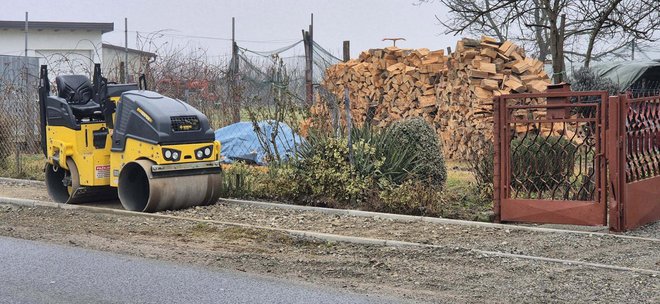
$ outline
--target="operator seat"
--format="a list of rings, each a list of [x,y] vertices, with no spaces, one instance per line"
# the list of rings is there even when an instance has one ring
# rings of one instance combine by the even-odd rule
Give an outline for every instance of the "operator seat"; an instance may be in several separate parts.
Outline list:
[[[86,118],[90,119],[95,118],[102,117],[101,110],[101,106],[93,100],[94,92],[91,82],[85,75],[63,75],[56,77],[56,81],[58,96],[66,100],[70,107],[74,116],[79,120]]]

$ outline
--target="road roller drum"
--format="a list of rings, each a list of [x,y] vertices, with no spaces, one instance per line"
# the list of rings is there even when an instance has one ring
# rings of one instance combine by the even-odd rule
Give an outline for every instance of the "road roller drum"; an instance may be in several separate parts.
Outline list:
[[[222,175],[214,173],[202,173],[194,175],[183,175],[179,176],[175,174],[159,175],[160,171],[153,172],[154,167],[159,168],[150,160],[139,160],[125,166],[120,175],[118,192],[121,203],[125,209],[133,211],[154,212],[166,210],[173,210],[186,208],[194,206],[208,205],[218,201],[222,184]],[[210,163],[194,164],[211,170],[215,169],[220,170],[220,163]],[[180,169],[164,172],[174,172],[187,169]]]

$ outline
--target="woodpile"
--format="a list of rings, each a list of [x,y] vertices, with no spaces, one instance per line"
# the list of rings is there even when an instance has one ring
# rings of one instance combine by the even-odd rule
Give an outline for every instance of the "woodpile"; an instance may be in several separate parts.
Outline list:
[[[351,110],[354,123],[361,124],[368,120],[373,124],[379,126],[385,126],[396,120],[408,117],[421,116],[426,117],[429,122],[433,121],[432,115],[436,106],[436,86],[440,81],[445,70],[447,61],[444,51],[430,51],[426,49],[401,49],[394,47],[390,47],[383,49],[373,49],[361,53],[358,59],[352,60],[332,66],[326,70],[326,77],[323,84],[324,88],[338,96],[338,100],[343,100],[344,89],[348,88],[351,104]]]
[[[344,89],[349,91],[351,116],[354,124],[360,125],[368,121],[373,125],[384,127],[395,121],[411,117],[422,117],[435,128],[442,142],[445,158],[460,160],[477,155],[488,141],[492,140],[493,119],[492,114],[493,96],[504,94],[545,91],[550,81],[541,61],[525,56],[524,50],[509,41],[499,42],[489,37],[483,37],[479,40],[465,39],[458,42],[454,52],[447,54],[442,50],[385,48],[365,51],[358,58],[332,66],[326,72],[323,87],[337,97],[337,101],[343,101]],[[343,103],[331,105],[320,101],[312,110],[313,114],[319,116],[327,115],[333,106],[343,110]]]

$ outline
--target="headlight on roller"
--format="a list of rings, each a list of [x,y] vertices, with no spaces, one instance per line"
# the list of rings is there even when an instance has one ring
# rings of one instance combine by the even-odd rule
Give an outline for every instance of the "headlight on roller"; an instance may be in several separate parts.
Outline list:
[[[179,161],[181,156],[181,152],[177,150],[173,149],[163,148],[162,154],[165,160],[170,161]]]
[[[197,160],[200,160],[212,157],[213,147],[212,145],[209,146],[203,147],[196,150],[195,151],[195,156]]]

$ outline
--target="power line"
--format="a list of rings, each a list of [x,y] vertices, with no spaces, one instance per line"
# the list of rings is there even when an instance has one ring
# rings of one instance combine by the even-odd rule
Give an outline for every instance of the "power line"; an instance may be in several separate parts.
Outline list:
[[[232,41],[231,38],[212,36],[193,35],[169,33],[162,32],[158,35],[180,38],[197,39],[213,40],[226,41]],[[268,44],[279,43],[290,43],[298,40],[292,39],[276,39],[274,40],[236,40],[237,42],[250,43],[264,43]],[[137,33],[141,32],[144,33],[144,31],[134,31]]]

